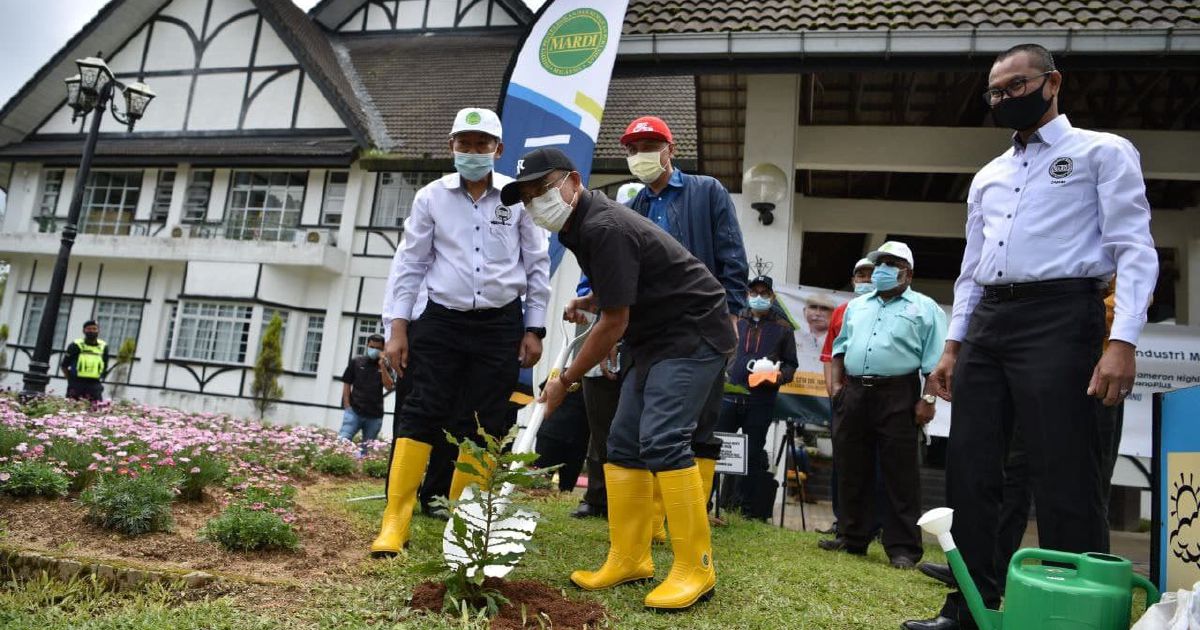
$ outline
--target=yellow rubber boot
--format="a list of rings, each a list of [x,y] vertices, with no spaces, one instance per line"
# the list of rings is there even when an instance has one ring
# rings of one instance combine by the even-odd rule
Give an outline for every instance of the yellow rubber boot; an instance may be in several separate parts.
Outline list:
[[[715,590],[716,578],[711,546],[711,538],[699,470],[696,465],[685,469],[657,473],[656,477],[662,491],[675,561],[667,578],[645,597],[644,603],[647,608],[666,610],[680,610],[689,608],[697,602],[709,598]]]
[[[610,532],[610,547],[606,561],[598,571],[574,571],[570,577],[571,581],[581,588],[587,590],[601,590],[629,582],[650,579],[655,574],[651,553],[652,523],[650,510],[645,509],[646,504],[653,500],[654,476],[647,470],[625,468],[612,464],[605,464],[608,504],[608,520]]]
[[[387,505],[383,514],[380,533],[371,546],[371,556],[376,557],[385,557],[397,554],[408,541],[410,524],[419,486],[425,472],[432,448],[429,444],[405,438],[394,441],[387,491]]]
[[[653,540],[654,543],[666,543],[668,540],[667,531],[665,525],[665,513],[661,491],[656,480],[655,480],[654,485],[653,508],[653,527],[654,525]]]
[[[694,460],[699,472],[702,483],[703,500],[707,510],[707,504],[712,495],[714,485],[715,471],[717,460],[697,457]]]
[[[459,470],[456,465],[452,478],[448,496],[449,500],[458,500],[464,489],[472,483],[482,486],[486,482],[486,478]],[[456,463],[468,463],[484,476],[490,476],[493,464],[480,462],[463,450],[461,449]]]

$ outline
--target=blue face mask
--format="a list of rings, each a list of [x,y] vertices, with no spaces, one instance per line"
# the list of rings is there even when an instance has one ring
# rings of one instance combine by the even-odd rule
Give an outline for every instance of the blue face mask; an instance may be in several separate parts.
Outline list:
[[[854,285],[854,293],[859,296],[868,294],[876,290],[873,282],[856,282]]]
[[[371,360],[378,360],[380,354],[380,350],[376,348],[366,348],[366,357]]]
[[[889,291],[899,286],[899,269],[885,264],[879,264],[875,269],[872,275],[872,281],[876,289],[880,291]]]
[[[761,311],[767,311],[771,306],[772,302],[770,298],[763,296],[750,296],[748,299],[748,304],[752,310]]]
[[[481,181],[493,170],[495,155],[491,154],[460,153],[456,151],[454,155],[454,161],[455,169],[463,179],[473,182]]]

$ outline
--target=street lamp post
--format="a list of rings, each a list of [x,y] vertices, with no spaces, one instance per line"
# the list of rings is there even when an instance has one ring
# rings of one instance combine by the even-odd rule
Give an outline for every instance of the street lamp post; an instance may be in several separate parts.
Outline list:
[[[66,224],[63,230],[60,247],[41,319],[33,355],[24,378],[24,396],[43,396],[50,378],[49,360],[72,248],[77,234],[83,199],[102,119],[106,109],[131,132],[155,94],[148,86],[140,82],[125,84],[116,80],[98,52],[96,57],[75,60],[80,73],[65,80],[67,91],[67,102],[73,111],[72,121],[79,117],[93,116],[86,138],[78,172],[75,180]],[[114,95],[118,89],[123,94],[125,102],[125,115],[118,111]]]

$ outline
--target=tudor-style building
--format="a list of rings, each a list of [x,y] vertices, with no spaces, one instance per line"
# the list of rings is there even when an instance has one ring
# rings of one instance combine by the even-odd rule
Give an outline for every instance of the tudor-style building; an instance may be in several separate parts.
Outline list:
[[[133,133],[105,121],[60,315],[59,347],[90,317],[99,319],[109,343],[137,339],[137,358],[122,395],[181,407],[250,413],[246,395],[263,321],[277,312],[285,317],[285,401],[273,415],[282,420],[337,423],[341,369],[378,325],[383,286],[413,193],[427,181],[452,170],[444,135],[457,108],[496,105],[510,57],[532,15],[522,0],[323,0],[305,15],[288,0],[113,0],[0,110],[0,185],[9,195],[0,235],[0,257],[13,264],[0,315],[11,331],[7,385],[16,385],[27,366],[82,145],[81,125],[70,121],[62,79],[76,72],[72,60],[101,52],[118,76],[148,82],[159,95]],[[673,128],[682,169],[719,176],[734,193],[750,259],[763,258],[783,281],[835,287],[862,254],[887,238],[905,238],[922,259],[921,289],[946,302],[961,254],[966,190],[972,174],[1008,143],[1006,131],[990,128],[981,85],[995,53],[1021,41],[1038,41],[1055,50],[1066,79],[1063,105],[1076,125],[1115,131],[1132,139],[1142,154],[1162,268],[1152,320],[1200,323],[1200,163],[1193,158],[1200,137],[1200,9],[1190,0],[981,3],[970,0],[836,0],[818,5],[798,0],[631,0],[593,164],[592,186],[611,186],[629,179],[617,139],[626,122],[643,113],[663,116]],[[779,167],[791,192],[776,204],[774,224],[764,226],[739,191],[743,170],[763,163]],[[573,283],[569,256],[555,282],[565,289]]]
[[[96,318],[113,349],[128,337],[137,343],[136,360],[121,388],[121,396],[187,408],[250,414],[248,391],[262,327],[276,313],[284,318],[284,398],[273,418],[337,425],[340,411],[340,375],[349,357],[361,352],[367,336],[378,331],[384,281],[415,191],[453,168],[445,139],[455,111],[464,106],[495,107],[509,57],[532,14],[521,0],[407,0],[376,2],[326,0],[308,16],[288,0],[113,0],[0,110],[0,180],[9,195],[0,238],[0,255],[12,265],[0,319],[9,325],[7,386],[16,386],[28,364],[73,186],[84,129],[65,104],[62,79],[74,73],[72,60],[100,52],[118,78],[150,83],[158,96],[132,134],[106,119],[89,180],[55,340],[57,350],[76,336],[84,320]],[[610,100],[619,110],[638,90],[638,79],[615,82]],[[695,164],[693,119],[679,122],[690,142],[682,154]],[[693,94],[690,78],[667,78],[684,94]],[[50,388],[63,392],[65,384],[56,376]]]

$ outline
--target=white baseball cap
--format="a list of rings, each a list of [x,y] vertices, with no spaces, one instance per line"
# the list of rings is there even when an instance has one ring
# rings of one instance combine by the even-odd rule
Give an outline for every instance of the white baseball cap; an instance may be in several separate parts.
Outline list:
[[[496,113],[488,109],[480,108],[465,108],[458,111],[451,131],[450,136],[463,132],[474,131],[485,133],[502,140],[502,126],[499,118]]]
[[[907,244],[897,241],[888,241],[883,244],[876,250],[868,254],[866,258],[873,264],[878,262],[878,260],[881,256],[888,255],[903,259],[908,262],[910,268],[915,268],[914,259],[911,249]]]
[[[643,183],[631,182],[620,186],[617,191],[615,200],[620,203],[627,204],[635,198],[636,196],[645,186]]]
[[[855,272],[859,269],[868,266],[876,266],[874,262],[868,258],[862,258],[856,262],[853,268]]]

